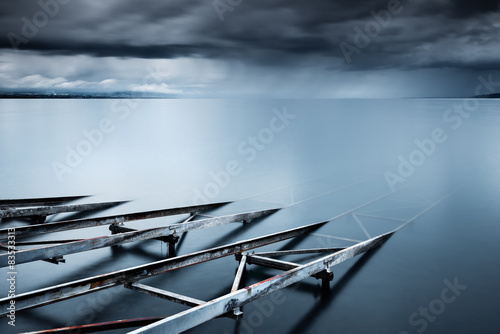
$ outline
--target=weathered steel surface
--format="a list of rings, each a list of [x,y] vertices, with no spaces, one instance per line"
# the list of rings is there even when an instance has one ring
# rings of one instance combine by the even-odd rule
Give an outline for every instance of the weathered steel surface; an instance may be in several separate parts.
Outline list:
[[[140,231],[140,230],[127,227],[116,224],[113,224],[109,226],[109,230],[114,234],[131,232]],[[164,237],[160,237],[152,239],[157,240],[164,242],[168,242],[171,240],[167,240],[170,238]]]
[[[32,206],[49,205],[56,205],[75,200],[84,198],[90,196],[87,195],[83,196],[73,196],[61,197],[39,198],[13,199],[5,200],[0,200],[0,209],[9,208],[15,208]]]
[[[175,302],[184,305],[191,307],[197,306],[205,303],[205,301],[193,298],[175,293],[161,289],[149,286],[138,283],[133,283],[131,284],[126,284],[125,287],[151,296]],[[226,317],[236,319],[235,315],[231,313],[228,313],[220,316],[221,317]]]
[[[308,263],[268,279],[220,297],[198,306],[171,316],[157,322],[133,331],[129,334],[144,334],[179,333],[185,331],[201,324],[238,307],[300,281],[323,270],[328,269],[329,267],[344,261],[379,245],[392,235],[393,231],[359,243],[338,252]]]
[[[286,271],[299,267],[300,265],[295,263],[286,261],[269,258],[256,255],[248,255],[247,260],[247,264],[253,264],[275,269]],[[312,276],[318,279],[325,279],[331,281],[334,276],[332,272],[328,272],[324,270]],[[235,254],[237,259],[239,254]]]
[[[20,242],[16,241],[16,245],[19,246],[41,245],[48,244],[59,244],[78,241],[86,240],[84,239],[62,239],[58,240],[44,240],[34,241]],[[7,245],[6,244],[2,244],[2,245],[7,247]]]
[[[156,238],[164,238],[174,234],[202,228],[206,228],[229,223],[252,219],[260,218],[273,213],[279,209],[268,209],[224,216],[177,224],[173,224],[162,227],[129,232],[99,237],[50,246],[41,247],[32,249],[22,250],[16,252],[16,264],[20,264],[33,261],[86,251],[115,245]],[[0,267],[4,267],[8,265],[8,253],[0,254]]]
[[[181,304],[192,307],[200,305],[206,302],[204,301],[193,298],[175,293],[161,289],[145,285],[138,283],[134,283],[125,285],[127,288],[156,297],[172,301]]]
[[[308,225],[234,243],[175,257],[154,262],[101,275],[65,283],[59,285],[17,295],[13,298],[4,298],[0,299],[0,317],[7,315],[7,307],[11,300],[15,300],[16,307],[16,311],[34,308],[108,288],[137,281],[156,275],[181,268],[235,254],[266,245],[289,239],[300,235],[304,235],[324,225],[326,221]]]
[[[41,206],[30,208],[24,208],[18,209],[14,208],[4,209],[0,210],[0,218],[28,217],[39,216],[46,216],[66,212],[71,212],[86,211],[95,210],[112,207],[121,204],[125,203],[127,201],[119,201],[115,202],[92,203],[82,204],[65,205],[47,206]]]
[[[65,261],[65,259],[61,256],[57,256],[57,257],[41,259],[43,261],[55,264],[64,263]],[[12,248],[12,246],[1,244],[0,247],[0,249],[3,249],[7,251],[12,250],[18,251],[21,250],[16,247]],[[17,243],[16,244],[17,246]]]
[[[82,333],[91,333],[124,328],[138,327],[147,325],[156,322],[165,318],[166,317],[147,317],[143,318],[128,319],[113,321],[82,325],[50,329],[37,331],[25,332],[20,334],[62,334],[75,333],[73,334]]]
[[[17,227],[15,231],[17,238],[21,237],[68,230],[120,223],[139,220],[158,218],[167,216],[183,214],[215,209],[231,202],[221,202],[219,203],[207,204],[194,206],[174,208],[156,210],[116,215],[96,218],[73,220],[35,225],[29,226]],[[0,239],[5,239],[8,235],[8,229],[0,229]]]
[[[245,269],[247,257],[246,255],[243,255],[240,260],[236,275],[232,285],[231,292],[237,291],[238,290],[241,283],[241,280],[243,273]],[[233,314],[236,316],[240,316],[244,313],[240,310],[239,306],[233,310]]]
[[[339,251],[344,249],[346,248],[335,247],[337,248],[320,248],[310,249],[288,250],[277,251],[263,252],[259,252],[252,254],[255,255],[271,257],[274,257],[290,255],[312,254],[317,253],[331,253]]]
[[[237,272],[235,276],[231,290],[231,292],[233,292],[239,289],[239,287],[241,280],[246,264],[247,256],[245,255],[243,255],[240,260]]]

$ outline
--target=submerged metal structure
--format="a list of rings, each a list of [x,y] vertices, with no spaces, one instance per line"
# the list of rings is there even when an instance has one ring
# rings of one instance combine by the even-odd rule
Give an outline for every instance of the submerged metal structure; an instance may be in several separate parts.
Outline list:
[[[89,211],[109,208],[126,202],[123,201],[79,204],[64,204],[66,203],[75,200],[84,198],[89,196],[71,196],[69,197],[33,198],[29,199],[0,200],[0,219],[11,218],[29,218],[38,223],[44,223],[47,216],[59,213],[76,212]]]
[[[280,208],[258,210],[222,216],[199,215],[200,212],[213,210],[229,203],[227,202],[140,212],[102,217],[32,225],[16,228],[16,238],[24,238],[43,234],[91,227],[109,225],[112,235],[86,239],[16,242],[17,246],[43,246],[29,249],[16,248],[16,264],[40,260],[56,263],[64,262],[64,255],[115,245],[150,239],[156,239],[169,243],[169,256],[165,259],[61,284],[20,294],[14,297],[0,299],[0,316],[8,316],[7,306],[14,300],[17,311],[31,309],[118,286],[188,306],[186,311],[163,317],[128,319],[32,332],[30,333],[59,333],[77,331],[82,333],[143,326],[130,333],[179,333],[217,317],[237,318],[242,315],[241,306],[310,277],[322,280],[323,289],[327,290],[334,277],[332,267],[379,246],[405,225],[413,221],[449,196],[448,195],[436,202],[428,205],[408,220],[398,220],[400,224],[397,228],[375,236],[370,235],[356,215],[356,211],[393,194],[392,191],[326,220],[252,238],[180,255],[175,254],[175,246],[180,234],[191,230],[200,229],[236,222],[248,222],[277,212]],[[140,283],[143,279],[233,255],[239,263],[231,289],[228,293],[212,300],[205,301]],[[346,247],[331,247],[300,249],[285,249],[257,252],[256,248],[307,235],[314,235],[317,229],[332,221],[351,214],[367,236],[366,240],[355,241],[353,245]],[[137,221],[139,226],[141,220],[190,213],[188,218],[181,222],[143,230],[122,226],[126,222]],[[249,264],[280,270],[282,273],[248,286],[242,287],[242,277]],[[303,264],[278,259],[282,256],[316,254],[319,258]],[[7,253],[0,254],[0,266],[7,266]],[[9,229],[1,229],[0,238],[5,240]]]

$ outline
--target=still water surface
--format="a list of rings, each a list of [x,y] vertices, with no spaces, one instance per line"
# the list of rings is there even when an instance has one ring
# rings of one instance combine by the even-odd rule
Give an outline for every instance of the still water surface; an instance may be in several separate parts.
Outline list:
[[[0,100],[0,199],[73,195],[94,195],[77,202],[131,200],[127,204],[90,214],[95,216],[180,206],[202,202],[235,201],[212,214],[224,214],[274,207],[284,208],[270,217],[246,225],[234,224],[186,233],[176,251],[182,254],[336,217],[357,207],[356,215],[345,215],[298,242],[284,242],[265,249],[306,248],[344,246],[393,229],[432,206],[374,252],[335,267],[330,296],[321,295],[320,281],[311,278],[283,291],[272,305],[269,297],[245,306],[243,320],[215,319],[189,332],[199,333],[500,333],[499,243],[500,229],[500,102],[482,99],[476,108],[461,100],[421,100]],[[10,333],[139,317],[163,316],[182,311],[186,307],[118,287],[17,314],[15,329],[7,324],[7,318],[0,319],[0,333]],[[158,260],[166,257],[166,248],[160,241],[147,241],[66,256],[66,263],[57,266],[40,261],[17,266],[16,290],[20,293]],[[143,280],[143,283],[207,301],[230,291],[237,264],[233,256]],[[33,239],[93,237],[110,233],[105,227],[41,236]],[[279,272],[248,265],[246,284],[252,284]],[[132,227],[147,227],[182,221],[183,217],[173,217],[128,224]],[[0,296],[7,295],[6,270],[1,269]],[[49,221],[81,217],[72,213],[49,217]],[[25,226],[25,221],[2,221],[2,227]],[[288,261],[305,262],[312,258],[286,257]]]

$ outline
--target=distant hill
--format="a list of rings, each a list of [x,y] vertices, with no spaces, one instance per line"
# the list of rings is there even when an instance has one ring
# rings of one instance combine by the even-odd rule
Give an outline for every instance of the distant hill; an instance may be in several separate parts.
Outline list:
[[[133,92],[129,91],[107,92],[71,92],[37,91],[5,91],[0,91],[0,99],[174,99],[180,96],[173,94],[153,93]],[[473,96],[473,98],[500,98],[500,93]],[[462,97],[450,97],[449,98],[464,98]]]
[[[4,91],[0,91],[0,98],[3,99],[41,99],[45,98],[50,99],[119,99],[126,98],[149,99],[163,99],[174,98],[177,96],[170,94],[152,93],[130,92],[114,92],[110,93],[92,92],[83,93],[67,92],[34,92],[28,91],[24,92]]]

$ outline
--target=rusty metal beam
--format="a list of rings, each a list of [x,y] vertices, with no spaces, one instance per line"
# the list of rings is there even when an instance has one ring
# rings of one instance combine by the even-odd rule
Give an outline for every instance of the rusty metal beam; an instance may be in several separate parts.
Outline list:
[[[126,284],[125,287],[135,291],[139,292],[155,297],[175,302],[184,305],[192,307],[200,305],[206,302],[205,301],[193,298],[175,293],[161,289],[138,283],[134,283],[130,284]],[[234,319],[236,319],[235,315],[231,313],[228,313],[220,316],[221,317],[228,317]]]
[[[300,265],[295,263],[286,261],[268,258],[256,255],[249,254],[247,257],[247,264],[253,264],[275,269],[286,271],[300,267]],[[328,272],[324,270],[320,272],[313,275],[316,279],[322,279],[332,281],[334,276],[332,272]],[[240,254],[236,254],[237,260]]]
[[[167,216],[183,214],[216,209],[231,202],[221,202],[219,203],[164,209],[124,214],[110,216],[94,218],[64,221],[30,226],[16,227],[15,231],[16,235],[16,239],[22,237],[47,233],[65,231],[75,229],[92,227],[139,220],[158,218]],[[0,229],[0,239],[5,239],[8,235],[8,229]]]
[[[296,255],[322,253],[332,253],[345,249],[344,247],[337,247],[335,248],[319,248],[311,249],[289,250],[276,251],[264,252],[258,252],[251,255],[254,255],[264,256],[271,257],[277,256]]]
[[[117,201],[115,202],[92,203],[82,204],[63,205],[49,206],[41,206],[30,208],[23,208],[19,209],[15,208],[8,208],[0,210],[0,218],[30,217],[35,217],[40,216],[44,217],[50,215],[67,212],[74,212],[95,210],[113,207],[114,206],[125,203],[127,201]]]
[[[61,239],[59,240],[44,240],[34,241],[20,242],[16,242],[16,245],[19,246],[41,245],[48,244],[59,244],[72,242],[86,240],[84,239]],[[0,244],[6,247],[8,247],[8,245],[4,244]]]
[[[128,232],[71,242],[56,245],[16,251],[16,264],[19,264],[61,256],[121,244],[150,239],[157,238],[162,238],[188,231],[241,221],[260,218],[278,211],[278,209],[267,209],[212,218],[176,224],[171,224],[163,227],[153,228],[137,231]],[[0,267],[6,267],[8,264],[8,253],[0,254]]]
[[[239,264],[231,290],[231,292],[237,291],[238,290],[241,283],[241,279],[246,266],[247,255],[242,255],[241,259],[239,260]],[[239,306],[233,310],[233,315],[237,316],[237,317],[242,315],[244,313],[240,310]]]
[[[80,333],[80,334],[87,333],[91,333],[111,330],[144,326],[156,322],[165,318],[166,317],[150,317],[130,319],[121,320],[89,324],[66,327],[21,333],[22,334],[57,334]]]
[[[239,261],[239,264],[231,290],[231,292],[233,292],[239,289],[239,287],[241,280],[246,264],[247,256],[245,255],[243,255]]]
[[[0,299],[0,318],[7,315],[6,309],[12,299],[15,301],[16,311],[34,308],[90,293],[132,282],[199,263],[202,263],[281,241],[309,233],[324,225],[327,221],[311,224],[255,238],[200,251],[154,262],[101,275],[65,283],[58,285],[20,294],[12,298],[4,298]]]
[[[136,231],[140,231],[137,229],[135,229],[127,227],[117,224],[113,224],[109,226],[109,229],[113,234],[131,232]],[[172,238],[170,237],[160,237],[158,238],[153,238],[153,239],[169,243],[173,241],[174,244],[178,241],[179,237],[175,238],[177,240],[172,240]],[[215,216],[209,216],[196,214],[192,214],[181,223],[186,223],[190,221],[196,216],[205,216],[209,218],[215,218]]]
[[[83,196],[74,196],[60,197],[38,198],[12,199],[8,199],[0,200],[0,209],[9,208],[14,208],[34,206],[47,205],[56,205],[75,200],[81,199],[89,196],[88,194]]]
[[[111,234],[117,234],[131,232],[135,232],[140,231],[140,230],[127,227],[118,225],[119,224],[113,224],[109,226],[109,230],[113,233]],[[168,242],[167,238],[165,237],[160,237],[156,238],[152,238],[152,239],[157,240],[164,242]]]
[[[40,259],[43,261],[54,264],[65,263],[65,259],[61,256],[56,256],[56,257]],[[2,244],[1,246],[0,244],[0,249],[4,249],[4,250],[8,251],[13,249],[15,251],[19,251],[20,249],[16,247],[11,246]]]
[[[391,232],[359,243],[338,252],[308,263],[268,279],[220,297],[198,306],[171,316],[157,322],[130,332],[129,334],[143,334],[178,333],[188,330],[227,312],[281,289],[291,285],[319,272],[369,250],[379,245],[389,238],[395,232]]]
[[[133,283],[125,285],[126,288],[152,296],[164,299],[178,303],[184,305],[192,307],[200,305],[206,302],[204,301],[193,298],[175,293],[161,289],[142,284],[138,283]]]

